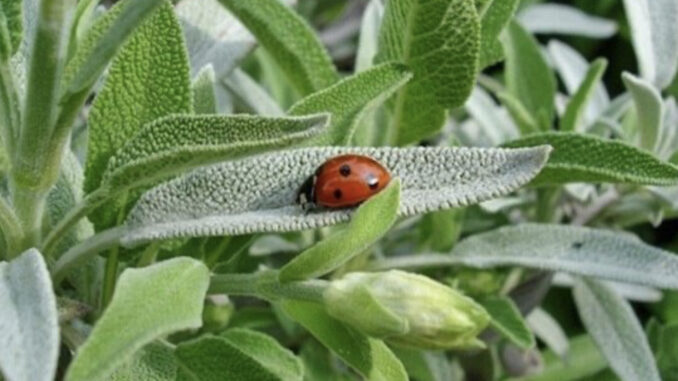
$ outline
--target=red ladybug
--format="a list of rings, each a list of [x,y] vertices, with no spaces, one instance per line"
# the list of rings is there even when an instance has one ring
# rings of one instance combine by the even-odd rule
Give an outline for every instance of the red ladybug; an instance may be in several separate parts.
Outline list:
[[[305,181],[298,192],[297,201],[305,210],[310,203],[327,208],[343,208],[358,205],[387,186],[391,177],[387,169],[374,159],[366,156],[351,154],[347,154],[331,158],[324,163],[316,170],[315,174]]]

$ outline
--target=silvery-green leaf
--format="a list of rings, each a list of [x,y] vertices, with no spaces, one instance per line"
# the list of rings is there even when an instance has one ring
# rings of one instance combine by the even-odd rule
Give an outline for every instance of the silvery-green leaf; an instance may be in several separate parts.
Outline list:
[[[523,349],[533,348],[535,345],[535,339],[520,311],[513,301],[509,298],[504,296],[491,296],[482,298],[478,301],[491,317],[491,326],[514,344]]]
[[[651,303],[660,301],[662,298],[662,293],[661,291],[651,287],[635,284],[615,281],[601,280],[600,282],[616,292],[620,296],[631,301]],[[553,279],[553,284],[557,286],[572,287],[575,283],[575,279],[567,273],[556,273]]]
[[[642,78],[662,89],[671,84],[678,67],[678,25],[675,21],[678,17],[678,3],[672,0],[624,0],[625,12],[631,28],[631,36]]]
[[[626,72],[621,75],[625,85],[632,97],[635,105],[637,125],[640,147],[650,152],[654,152],[655,148],[658,144],[658,140],[664,116],[664,105],[659,91],[649,82],[636,77]]]
[[[518,138],[519,134],[517,128],[490,96],[483,88],[476,86],[471,95],[464,106],[468,113],[478,122],[478,126],[483,130],[484,135],[488,137],[488,146],[497,146],[510,140]]]
[[[547,48],[553,64],[570,95],[575,94],[583,82],[589,65],[585,58],[578,52],[569,46],[557,40],[551,40],[548,44]],[[602,83],[596,85],[593,97],[589,103],[586,110],[586,123],[590,124],[607,109],[610,102],[609,96]]]
[[[439,255],[431,254],[393,258],[377,261],[370,267],[375,269],[398,268],[421,268],[462,265],[480,268],[488,268],[504,266],[516,266],[569,273],[649,286],[659,288],[678,289],[678,256],[646,244],[630,234],[600,229],[562,225],[536,224],[522,224],[515,226],[508,226],[484,233],[474,235],[458,243],[450,255]]]
[[[362,18],[358,45],[355,64],[355,72],[360,72],[365,70],[372,66],[373,60],[377,53],[379,32],[384,12],[384,7],[381,0],[370,0],[364,11]]]
[[[560,131],[569,131],[584,132],[586,127],[585,122],[585,112],[596,91],[596,86],[599,86],[600,81],[607,66],[607,60],[603,59],[598,59],[592,62],[585,76],[579,87],[575,93],[573,93],[560,120]]]
[[[0,343],[0,369],[8,381],[52,381],[56,370],[59,347],[59,333],[57,307],[50,276],[42,256],[36,249],[30,249],[10,262],[0,262]]]
[[[109,377],[108,381],[137,381],[141,380],[156,381],[173,381],[177,380],[177,375],[178,367],[176,358],[174,357],[173,350],[169,345],[156,341],[145,346],[132,357],[129,361],[117,368],[115,372]]]
[[[674,97],[670,97],[664,101],[664,115],[658,139],[658,143],[655,151],[658,157],[664,160],[669,160],[674,153],[678,150],[678,106]]]
[[[193,94],[193,109],[196,114],[217,114],[216,107],[215,78],[214,68],[210,63],[200,70],[193,81],[191,86]]]
[[[228,76],[223,79],[221,86],[225,86],[231,95],[236,100],[247,109],[259,115],[272,116],[282,116],[284,113],[280,106],[267,92],[264,88],[241,69],[236,68]]]
[[[573,293],[579,314],[587,330],[609,362],[610,366],[623,381],[660,381],[659,373],[652,353],[641,325],[630,304],[610,289],[594,279],[581,278],[576,281]]]
[[[232,71],[240,62],[256,45],[256,41],[249,31],[229,12],[216,0],[182,0],[174,8],[181,23],[190,59],[192,73],[194,77],[206,64],[211,64],[214,68],[216,78],[219,79]]]
[[[549,349],[561,358],[565,358],[569,350],[569,341],[567,336],[560,324],[547,312],[540,308],[535,308],[527,317],[527,322],[530,328],[538,338],[546,344]]]
[[[393,178],[398,177],[402,180],[400,216],[408,216],[443,209],[468,205],[506,194],[517,189],[535,176],[547,159],[550,148],[545,146],[518,150],[468,148],[374,148],[340,147],[305,148],[257,156],[198,169],[180,178],[161,185],[147,192],[137,204],[127,220],[128,232],[122,241],[128,246],[148,240],[173,237],[243,234],[257,232],[278,232],[310,229],[349,221],[352,209],[305,212],[296,203],[297,192],[304,181],[328,158],[345,153],[368,155],[379,161],[390,171]]]
[[[560,34],[576,36],[581,36],[593,38],[607,38],[613,36],[617,31],[617,25],[615,21],[610,20],[590,15],[574,7],[562,4],[550,3],[552,4],[535,4],[528,7],[521,11],[517,17],[520,22],[528,31],[538,34]]]

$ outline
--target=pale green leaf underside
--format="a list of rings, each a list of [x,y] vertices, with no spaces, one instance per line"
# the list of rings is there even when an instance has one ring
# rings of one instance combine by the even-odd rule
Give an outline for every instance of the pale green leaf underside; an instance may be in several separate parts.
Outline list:
[[[659,381],[660,378],[653,355],[642,327],[629,303],[603,284],[593,279],[580,278],[575,284],[573,292],[579,314],[587,330],[609,362],[610,366],[621,379],[627,381]]]
[[[328,133],[312,140],[312,145],[335,145],[345,144],[350,141],[356,126],[356,121],[368,108],[376,106],[390,96],[395,91],[411,78],[411,74],[405,66],[397,63],[387,63],[372,68],[347,78],[328,88],[310,95],[301,100],[291,107],[288,113],[292,115],[303,115],[320,112],[329,112],[333,115]]]
[[[591,64],[580,86],[570,100],[560,122],[560,131],[569,131],[584,132],[586,126],[584,124],[584,117],[589,101],[594,95],[604,72],[607,66],[607,60],[603,59],[598,59]]]
[[[420,255],[416,257],[396,258],[375,263],[375,268],[423,268],[439,266],[463,265],[481,268],[487,268],[503,266],[519,266],[554,271],[559,271],[660,288],[678,289],[678,257],[671,253],[646,244],[631,235],[600,229],[560,225],[521,224],[517,226],[506,227],[473,236],[458,243],[453,250],[451,255]]]
[[[56,370],[59,347],[59,333],[57,307],[50,276],[41,254],[35,248],[25,252],[10,263],[0,262],[0,337],[0,369],[7,380],[18,381],[51,381]]]
[[[591,38],[608,38],[613,36],[617,31],[617,22],[599,17],[585,12],[578,8],[564,4],[554,3],[536,3],[527,7],[518,14],[517,18],[521,24],[529,31],[534,34],[562,34],[568,36],[583,36]]]
[[[115,155],[109,162],[103,177],[104,186],[115,188],[124,188],[143,183],[147,184],[172,174],[180,173],[186,169],[222,160],[234,158],[272,148],[288,146],[319,134],[323,131],[329,119],[328,115],[317,114],[301,117],[262,117],[246,115],[225,116],[217,115],[177,115],[160,119],[146,126]]]
[[[678,184],[678,167],[658,159],[646,152],[619,141],[602,139],[591,135],[552,132],[534,135],[508,143],[505,147],[524,147],[548,144],[554,148],[548,162],[540,174],[533,180],[532,185],[538,185],[559,184],[575,182],[622,183],[650,185],[673,185]]]
[[[488,313],[491,317],[491,325],[504,336],[518,346],[525,349],[534,347],[535,343],[534,337],[517,307],[510,299],[502,296],[491,296],[478,301]]]
[[[370,338],[329,316],[321,305],[307,302],[287,300],[280,303],[284,311],[309,331],[324,345],[335,353],[344,361],[369,381],[405,381],[409,379],[403,366],[397,358],[382,341]]]
[[[626,87],[633,99],[635,106],[637,122],[636,130],[639,136],[640,147],[648,151],[653,152],[658,143],[658,136],[659,136],[664,115],[663,107],[664,105],[659,91],[648,81],[636,77],[629,73],[622,73],[622,79]]]
[[[79,348],[66,376],[67,381],[90,381],[103,380],[141,348],[156,339],[179,330],[199,327],[202,323],[203,300],[209,283],[209,271],[202,263],[192,259],[182,257],[169,260],[152,266],[139,269],[128,269],[120,276],[112,301],[94,327],[86,342]]]
[[[479,68],[482,69],[498,62],[502,60],[504,56],[503,48],[499,40],[499,36],[503,29],[508,24],[516,10],[519,2],[518,0],[492,0],[482,15],[481,22],[481,45],[479,63]]]
[[[127,220],[128,233],[123,239],[124,244],[131,245],[148,240],[173,237],[244,234],[256,232],[278,232],[310,229],[349,221],[352,209],[315,211],[307,214],[296,203],[297,193],[302,183],[327,159],[340,154],[351,153],[371,156],[389,169],[393,178],[399,177],[402,182],[401,206],[398,215],[406,216],[476,203],[514,191],[534,177],[546,161],[550,148],[545,146],[518,150],[469,148],[387,148],[323,147],[299,149],[247,158],[199,169],[180,178],[158,186],[145,194],[132,211]]]
[[[140,350],[128,361],[117,369],[108,379],[108,381],[136,381],[140,380],[159,381],[175,381],[177,376],[178,366],[172,350],[169,346],[160,342],[154,342],[147,345]]]
[[[400,179],[394,179],[388,187],[360,206],[356,211],[351,221],[345,229],[323,240],[300,254],[287,264],[280,270],[279,279],[283,282],[287,281],[307,279],[321,276],[335,269],[366,249],[384,235],[396,221],[400,202]]]
[[[300,94],[306,95],[325,88],[336,82],[339,78],[329,56],[311,28],[303,19],[279,0],[218,0],[232,13],[256,36],[257,40],[276,60]]]

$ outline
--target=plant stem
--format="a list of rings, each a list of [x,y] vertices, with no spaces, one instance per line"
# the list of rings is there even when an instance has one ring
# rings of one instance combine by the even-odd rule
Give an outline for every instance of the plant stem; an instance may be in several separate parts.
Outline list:
[[[150,265],[154,263],[160,248],[160,241],[150,243],[147,248],[143,251],[137,263],[137,267],[145,267]]]
[[[212,276],[209,289],[209,293],[223,293],[231,295],[240,295],[251,296],[274,301],[282,298],[318,302],[322,302],[323,298],[323,293],[328,284],[328,281],[316,280],[312,280],[280,283],[278,279],[278,272],[270,270],[251,274],[221,274]]]
[[[70,270],[98,253],[102,251],[118,245],[120,240],[126,231],[125,226],[121,226],[105,230],[72,247],[58,259],[52,271],[52,277],[55,284],[58,284],[67,275]]]
[[[538,222],[547,223],[556,222],[557,214],[557,203],[561,195],[561,188],[554,187],[552,188],[537,189],[537,213],[536,218]]]
[[[20,120],[19,104],[11,66],[8,62],[3,62],[0,66],[0,111],[2,115],[2,126],[3,132],[2,137],[8,158],[13,158]]]
[[[17,255],[25,250],[37,246],[40,240],[42,225],[43,214],[46,202],[46,196],[43,192],[32,189],[23,188],[12,182],[11,187],[11,193],[13,197],[13,206],[21,226],[22,235],[18,245],[18,251],[9,256]]]
[[[117,279],[119,260],[119,248],[117,246],[110,248],[108,257],[106,258],[106,262],[102,289],[102,293],[100,301],[100,312],[104,310],[110,302],[114,292]]]
[[[23,235],[20,223],[17,217],[11,207],[3,197],[0,197],[0,230],[2,231],[6,244],[7,260],[19,254],[19,240],[21,240]],[[0,258],[2,258],[1,254]]]

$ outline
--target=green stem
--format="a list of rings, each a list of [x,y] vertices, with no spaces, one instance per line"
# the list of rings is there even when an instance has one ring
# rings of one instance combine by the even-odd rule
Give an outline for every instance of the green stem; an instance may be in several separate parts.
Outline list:
[[[103,281],[102,292],[99,312],[103,311],[111,301],[115,288],[117,278],[119,263],[119,250],[117,246],[110,248],[108,257],[106,259],[106,263]]]
[[[6,256],[8,260],[19,254],[19,242],[23,235],[20,223],[17,217],[12,209],[4,198],[0,196],[0,228],[1,229],[6,243],[7,254]],[[2,258],[1,254],[0,258]]]
[[[273,301],[280,299],[288,299],[303,300],[317,302],[322,302],[323,298],[323,293],[328,285],[328,281],[316,280],[312,280],[280,283],[278,279],[278,272],[270,270],[251,274],[221,274],[212,276],[209,289],[209,293],[222,293],[230,295],[236,295],[251,296],[268,300]]]
[[[558,201],[561,195],[561,188],[557,188],[545,188],[537,190],[537,213],[536,218],[538,222],[549,223],[556,222]]]
[[[102,251],[110,248],[119,245],[120,240],[126,231],[126,227],[122,226],[105,230],[72,247],[58,259],[52,271],[52,277],[55,284],[58,284],[73,268],[89,259]]]
[[[13,206],[21,226],[22,236],[19,241],[17,254],[33,247],[37,247],[41,237],[43,214],[46,202],[46,197],[45,193],[37,190],[23,188],[15,184],[11,184],[13,200]]]
[[[152,264],[156,261],[156,258],[160,248],[160,241],[150,243],[147,248],[143,251],[137,263],[137,267],[144,267],[148,266]]]

